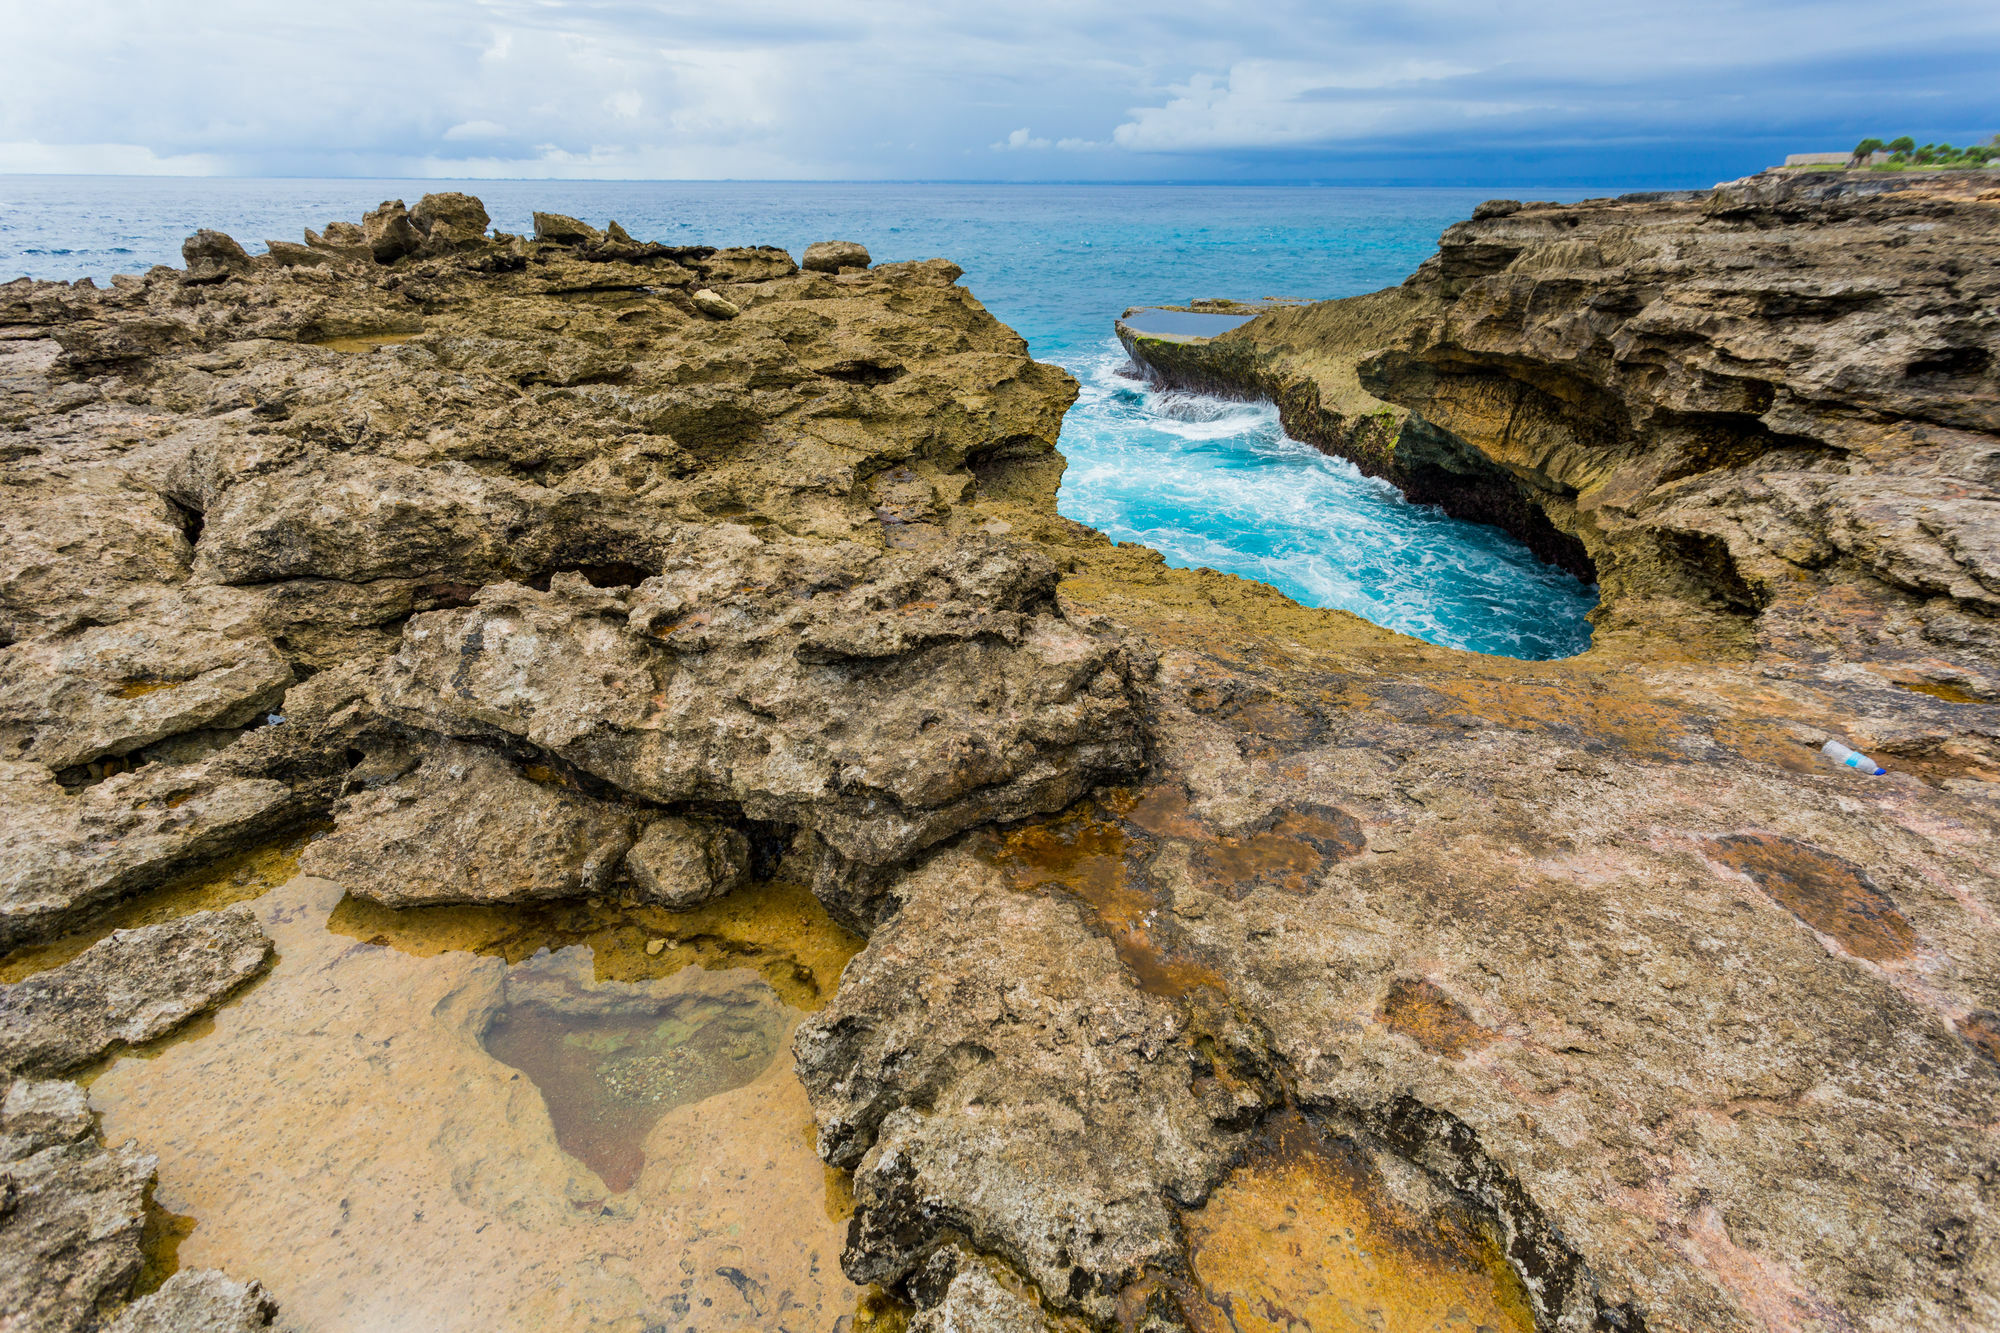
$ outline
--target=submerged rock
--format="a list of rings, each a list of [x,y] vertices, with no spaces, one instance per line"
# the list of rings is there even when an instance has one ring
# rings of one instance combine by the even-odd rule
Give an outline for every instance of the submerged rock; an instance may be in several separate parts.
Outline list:
[[[140,1272],[145,1193],[153,1175],[154,1159],[131,1144],[111,1150],[96,1136],[87,1095],[75,1083],[0,1078],[0,1317],[10,1327],[52,1333],[88,1333],[127,1294]]]
[[[73,1072],[113,1051],[164,1036],[262,972],[273,947],[253,915],[243,908],[198,912],[158,925],[114,932],[71,961],[11,985],[0,986],[0,1074],[40,1076]]]
[[[174,1273],[158,1290],[131,1303],[109,1326],[108,1333],[244,1333],[269,1327],[278,1310],[276,1303],[257,1281],[238,1282],[215,1270],[191,1270]]]

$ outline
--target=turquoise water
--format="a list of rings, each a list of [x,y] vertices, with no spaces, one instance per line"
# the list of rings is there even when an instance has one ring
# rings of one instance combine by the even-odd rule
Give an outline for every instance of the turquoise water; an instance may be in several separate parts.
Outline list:
[[[1058,502],[1062,513],[1123,540],[1145,541],[1178,566],[1206,566],[1261,580],[1310,605],[1345,608],[1389,627],[1444,645],[1531,658],[1566,657],[1587,647],[1594,589],[1539,562],[1502,533],[1408,504],[1393,489],[1284,436],[1271,408],[1152,391],[1118,373],[1127,362],[1110,329],[1125,308],[1215,296],[1329,298],[1396,284],[1434,250],[1438,234],[1492,192],[1477,189],[711,183],[264,181],[0,176],[0,277],[96,278],[178,261],[179,240],[200,225],[220,228],[247,244],[358,216],[384,198],[414,199],[430,188],[464,188],[482,197],[499,228],[524,232],[534,208],[620,221],[639,236],[679,243],[780,244],[798,253],[811,241],[836,237],[862,241],[878,261],[947,256],[966,269],[965,286],[1027,339],[1036,356],[1068,367],[1084,387],[1060,440],[1071,465]]]

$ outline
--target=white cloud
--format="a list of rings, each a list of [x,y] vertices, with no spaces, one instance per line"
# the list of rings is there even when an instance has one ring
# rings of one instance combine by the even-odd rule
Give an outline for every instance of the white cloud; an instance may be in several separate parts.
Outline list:
[[[458,123],[446,130],[441,137],[448,142],[492,140],[506,134],[505,126],[489,120],[476,120]]]
[[[109,143],[73,144],[53,144],[34,142],[0,142],[0,174],[71,174],[205,176],[227,174],[228,162],[211,154],[184,154],[163,156],[142,145]]]
[[[912,0],[643,0],[344,0],[339,6],[271,6],[267,0],[206,0],[201,9],[115,0],[10,7],[8,79],[0,80],[0,171],[107,171],[254,174],[905,177],[993,174],[1183,175],[1256,158],[1357,148],[1673,138],[1694,130],[1737,135],[1866,121],[1858,132],[1991,133],[1990,72],[2000,60],[2000,9],[1986,0],[1911,0],[1895,10],[1840,0],[1403,0],[1394,7],[1288,0],[1222,8],[1209,0],[1019,0],[1003,9]]]
[[[1029,129],[1024,127],[1011,131],[1004,140],[990,144],[991,148],[1002,151],[1042,150],[1051,147],[1051,141],[1045,138],[1033,138]]]

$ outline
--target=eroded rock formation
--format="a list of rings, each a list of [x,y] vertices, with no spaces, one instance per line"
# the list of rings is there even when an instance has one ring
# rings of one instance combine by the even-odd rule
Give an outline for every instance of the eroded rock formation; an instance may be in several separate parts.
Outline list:
[[[1162,375],[1278,398],[1294,428],[1602,578],[1598,647],[1571,662],[1517,662],[1439,649],[1100,537],[1054,515],[1056,427],[1075,387],[981,310],[944,261],[869,266],[865,250],[671,247],[546,213],[531,238],[492,236],[478,200],[438,195],[252,254],[210,232],[189,241],[187,265],[96,288],[24,282],[1,286],[0,775],[0,947],[40,942],[270,831],[331,816],[307,863],[355,896],[392,904],[600,897],[687,907],[783,865],[871,940],[794,1045],[826,1161],[853,1173],[846,1271],[913,1301],[919,1327],[1215,1327],[1236,1283],[1279,1281],[1248,1225],[1308,1189],[1302,1224],[1355,1229],[1404,1285],[1483,1281],[1493,1319],[1547,1329],[1892,1329],[2000,1323],[1993,1125],[2000,1116],[2000,826],[1990,283],[2000,204],[1921,188],[1864,196],[1815,181],[1803,195],[1755,182],[1703,196],[1482,209],[1403,290],[1270,314],[1213,343],[1136,348]],[[20,1143],[95,1174],[69,1195],[132,1211],[150,1168],[90,1135],[86,1117]],[[75,1328],[126,1297],[137,1262],[123,1247],[92,1262]],[[1813,750],[1835,734],[1886,762],[1884,779],[1832,768]],[[34,1257],[0,1274],[19,1293],[56,1270]],[[1333,1268],[1301,1307],[1349,1296]]]

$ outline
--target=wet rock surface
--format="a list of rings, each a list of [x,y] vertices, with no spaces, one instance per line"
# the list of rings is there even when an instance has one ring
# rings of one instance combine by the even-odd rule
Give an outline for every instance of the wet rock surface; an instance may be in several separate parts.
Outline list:
[[[138,1045],[166,1034],[214,1004],[261,972],[271,956],[272,943],[247,909],[197,912],[157,926],[115,932],[71,961],[12,985],[0,986],[0,1074],[42,1076],[72,1072],[120,1048]]]
[[[276,1313],[276,1304],[256,1281],[237,1282],[214,1270],[193,1270],[174,1273],[159,1290],[133,1301],[109,1326],[110,1333],[244,1333],[269,1327]]]
[[[331,814],[310,868],[256,908],[287,961],[196,1038],[93,1084],[108,1129],[162,1155],[166,1206],[202,1217],[184,1255],[350,1320],[735,1327],[852,1320],[858,1283],[879,1282],[917,1307],[915,1327],[1252,1328],[1365,1319],[1552,1329],[1879,1330],[2000,1324],[1993,1126],[2000,1119],[1999,636],[1983,544],[1995,524],[1989,287],[2000,205],[1912,177],[1894,191],[1752,181],[1710,195],[1481,209],[1402,290],[1271,313],[1154,368],[1208,388],[1277,396],[1294,429],[1603,580],[1596,647],[1569,662],[1518,662],[1439,649],[1094,535],[1055,516],[1056,428],[1075,387],[978,308],[946,261],[868,266],[865,254],[662,246],[594,222],[537,214],[535,238],[489,237],[476,200],[434,195],[254,256],[201,236],[179,270],[95,288],[0,286],[1,539],[0,772],[18,815],[0,829],[0,947],[45,946],[192,868]],[[78,1279],[52,1239],[7,1273],[14,1299],[107,1311],[131,1290],[143,1156],[80,1133],[42,1146],[112,1218]],[[870,939],[809,964],[744,924],[777,876]],[[537,1079],[582,1087],[613,1178],[577,1155]],[[536,950],[587,943],[591,973],[509,980]],[[737,988],[660,990],[687,963],[753,969]],[[759,984],[810,1015],[766,1051]],[[807,1116],[854,1214],[836,1221],[804,1138]],[[1815,753],[1835,735],[1891,772],[1868,779]]]
[[[1070,605],[1146,625],[1162,650],[1148,718],[1158,764],[1211,832],[1229,832],[1306,803],[1337,806],[1358,821],[1366,849],[1312,872],[1308,894],[1200,892],[1171,862],[1145,873],[1152,935],[1202,967],[1260,1032],[1288,1098],[1358,1142],[1384,1144],[1499,1220],[1541,1325],[1719,1329],[1973,1327],[2000,1319],[2000,1260],[1988,1243],[1995,1203],[1986,1133],[2000,1096],[1987,1020],[1995,993],[1995,639],[1977,552],[1995,517],[1989,331],[1972,314],[2000,227],[1989,179],[1876,193],[1755,181],[1700,195],[1493,209],[1447,233],[1440,255],[1396,292],[1269,315],[1179,355],[1235,393],[1349,392],[1349,425],[1391,400],[1386,462],[1438,468],[1539,522],[1594,562],[1603,586],[1595,648],[1569,663],[1516,663],[1416,649],[1330,615],[1294,612],[1238,584],[1151,572],[1121,552],[1082,569],[1064,589]],[[1887,778],[1849,777],[1814,752],[1831,735],[1883,757]],[[1955,380],[1936,380],[1918,346],[1951,351]]]
[[[128,1294],[140,1268],[145,1193],[153,1175],[154,1159],[131,1144],[110,1150],[96,1134],[86,1093],[74,1082],[0,1079],[0,1221],[0,1318],[24,1330],[90,1330]]]
[[[835,927],[804,891],[755,887],[682,916],[577,903],[524,908],[442,906],[392,910],[349,897],[333,882],[300,875],[253,904],[280,950],[270,975],[216,1015],[213,1032],[109,1069],[89,1089],[106,1136],[143,1142],[160,1160],[155,1202],[195,1223],[177,1250],[181,1266],[255,1277],[280,1304],[282,1328],[827,1329],[852,1316],[859,1293],[838,1268],[843,1222],[831,1213],[805,1095],[781,1053],[804,1007],[833,986],[857,940]]]

